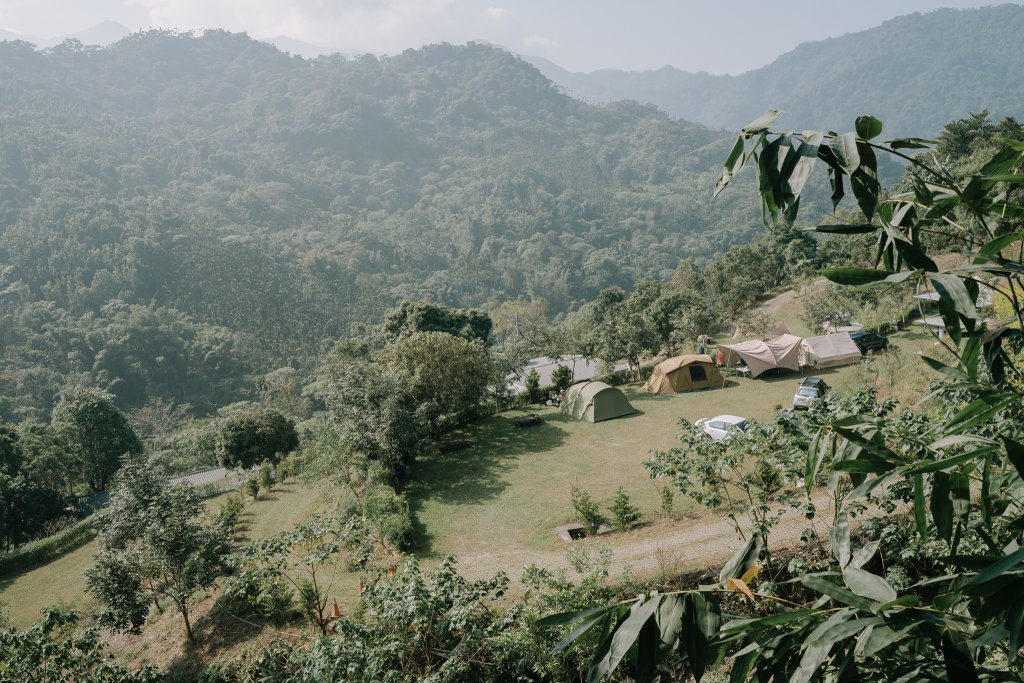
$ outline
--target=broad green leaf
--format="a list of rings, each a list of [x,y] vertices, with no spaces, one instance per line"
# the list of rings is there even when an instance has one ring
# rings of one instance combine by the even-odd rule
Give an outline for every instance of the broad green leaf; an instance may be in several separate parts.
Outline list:
[[[880,541],[872,541],[860,548],[853,556],[848,567],[860,569],[869,562],[876,553],[880,545]]]
[[[678,595],[665,596],[656,614],[656,618],[659,628],[663,648],[671,648],[679,637],[682,626],[682,618],[684,610],[684,603],[682,597]]]
[[[724,163],[722,172],[714,191],[714,196],[718,196],[738,173],[743,167],[748,157],[744,153],[744,137],[738,137]]]
[[[977,425],[986,421],[1012,403],[1020,399],[1013,393],[1001,393],[981,397],[973,401],[954,415],[946,425],[944,431],[948,434],[961,433]]]
[[[795,152],[791,154],[783,170],[784,179],[788,184],[790,194],[795,198],[799,197],[813,169],[818,156],[818,149],[822,142],[824,136],[819,132],[805,132]]]
[[[924,149],[938,143],[936,141],[920,138],[901,138],[883,142],[881,144],[886,145],[895,150],[904,149]]]
[[[763,543],[762,535],[756,530],[745,543],[736,551],[732,557],[723,567],[720,573],[719,580],[723,582],[731,578],[737,578],[743,575],[752,565],[756,563],[760,555]]]
[[[1020,240],[1024,239],[1024,232],[1013,232],[993,239],[981,247],[980,253],[986,255],[997,255],[1006,247]]]
[[[615,630],[607,645],[607,649],[598,651],[595,662],[588,671],[588,683],[597,683],[606,675],[615,670],[636,641],[642,628],[655,612],[661,602],[661,596],[656,594],[650,598],[634,603],[627,617]]]
[[[848,174],[851,175],[860,167],[860,157],[855,133],[847,133],[836,138],[830,146],[840,167]]]
[[[864,234],[877,231],[879,227],[869,223],[861,224],[833,224],[819,225],[809,229],[812,231],[821,233],[850,235],[853,234]]]
[[[849,563],[851,558],[850,539],[850,524],[848,516],[845,512],[840,512],[835,526],[830,530],[829,535],[831,546],[834,554],[841,568],[845,568]]]
[[[741,129],[742,134],[747,137],[760,133],[768,131],[773,123],[778,119],[782,112],[781,110],[774,109],[770,109],[749,123]]]
[[[838,602],[866,612],[872,612],[875,606],[873,602],[863,597],[859,596],[818,574],[808,574],[800,577],[800,581],[806,586]]]
[[[947,630],[942,636],[942,651],[948,680],[952,683],[980,683],[976,669],[970,657],[958,648]]]
[[[844,577],[847,587],[857,595],[882,603],[886,603],[896,600],[898,596],[896,592],[883,578],[858,568],[848,567],[844,572]]]
[[[865,115],[856,118],[855,127],[857,134],[862,140],[870,140],[880,135],[883,129],[883,125],[881,121],[873,116]]]
[[[940,537],[950,542],[952,537],[953,515],[953,508],[950,496],[950,478],[948,474],[942,471],[934,473],[932,481],[932,489],[930,499],[930,505],[934,524]]]
[[[993,445],[954,456],[931,461],[925,461],[914,465],[904,470],[904,474],[918,474],[949,470],[979,459],[995,451],[998,447]]]
[[[860,285],[877,282],[884,280],[891,274],[884,270],[857,268],[848,268],[827,268],[819,270],[820,274],[829,280],[838,284],[849,285]]]
[[[553,614],[538,620],[537,624],[541,626],[563,626],[598,615],[602,614],[614,608],[611,606],[601,606],[575,612],[569,612]]]
[[[571,631],[551,649],[551,653],[558,653],[572,645],[577,639],[581,637],[603,621],[606,617],[607,613],[613,607],[607,607],[602,609],[599,613],[584,620]]]
[[[714,649],[710,644],[711,639],[718,635],[721,621],[721,615],[717,601],[710,599],[699,593],[690,593],[685,596],[686,607],[683,616],[682,643],[695,678],[699,683],[709,663],[714,659],[715,654]]]
[[[822,430],[817,430],[812,438],[807,451],[805,463],[804,486],[807,495],[809,499],[813,490],[814,482],[817,477],[819,471],[826,452],[823,444],[821,443],[823,435]]]
[[[914,477],[914,510],[915,520],[918,532],[923,540],[927,540],[928,536],[927,514],[924,489],[924,479],[922,474],[916,474]]]
[[[654,619],[648,619],[642,626],[635,648],[631,652],[630,656],[635,669],[635,683],[653,683],[659,657],[661,641],[659,628]]]
[[[955,311],[964,319],[973,321],[977,319],[977,313],[973,299],[968,292],[963,280],[955,275],[944,273],[935,273],[930,276],[931,283],[942,300],[950,301]]]
[[[965,584],[965,588],[977,586],[997,578],[1006,572],[1016,567],[1024,561],[1024,548],[1020,548],[997,561],[993,563],[973,577]]]
[[[1021,638],[1022,629],[1024,629],[1024,596],[1015,601],[1008,612],[1004,625],[1008,633],[1008,660],[1011,665],[1014,663],[1018,656],[1020,648],[1022,643]]]
[[[877,176],[877,162],[874,152],[867,144],[857,142],[857,149],[859,160],[859,167],[850,173],[850,181],[853,192],[858,204],[868,221],[873,217],[878,206],[878,199],[881,189]]]
[[[1007,453],[1008,459],[1020,477],[1024,480],[1024,445],[1014,440],[1003,436],[1002,441]]]
[[[964,382],[972,381],[964,371],[958,368],[953,368],[945,364],[941,361],[927,355],[922,355],[921,359],[925,361],[928,366],[937,371],[954,379],[960,380]]]

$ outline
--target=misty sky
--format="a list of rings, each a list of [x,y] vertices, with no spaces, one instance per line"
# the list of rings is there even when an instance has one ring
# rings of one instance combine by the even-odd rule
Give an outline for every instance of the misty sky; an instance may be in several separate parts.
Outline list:
[[[154,27],[186,29],[223,28],[262,38],[284,35],[318,45],[353,51],[392,54],[428,43],[485,40],[521,53],[546,57],[570,70],[589,71],[600,68],[651,69],[669,64],[685,70],[735,74],[764,65],[800,43],[867,29],[895,16],[942,7],[977,7],[994,3],[965,0],[861,0],[855,3],[820,0],[779,0],[759,3],[752,0],[687,1],[681,0],[351,0],[0,0],[0,28],[43,37],[73,33],[108,19],[135,29]]]

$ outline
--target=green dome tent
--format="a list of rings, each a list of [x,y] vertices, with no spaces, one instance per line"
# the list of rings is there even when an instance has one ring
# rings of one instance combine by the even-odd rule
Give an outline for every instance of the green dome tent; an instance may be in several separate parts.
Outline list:
[[[636,412],[621,390],[599,381],[589,381],[575,384],[569,387],[566,391],[562,401],[561,408],[563,412],[581,420],[587,421],[592,423],[632,414]]]

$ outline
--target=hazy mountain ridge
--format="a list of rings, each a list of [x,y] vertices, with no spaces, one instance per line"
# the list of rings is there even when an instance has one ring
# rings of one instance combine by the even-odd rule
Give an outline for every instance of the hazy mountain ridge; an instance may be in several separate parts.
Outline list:
[[[452,305],[484,306],[519,297],[545,297],[554,313],[572,308],[611,284],[629,288],[641,277],[666,277],[683,257],[709,258],[751,238],[760,228],[751,182],[711,204],[724,147],[707,146],[728,134],[673,119],[651,106],[624,103],[598,108],[567,97],[533,67],[506,52],[483,46],[433,46],[388,57],[297,59],[243,35],[210,30],[199,36],[160,31],[128,36],[105,50],[68,44],[43,52],[21,43],[0,43],[0,286],[0,380],[24,392],[17,405],[48,406],[61,377],[124,376],[129,367],[141,378],[163,372],[157,360],[132,355],[116,337],[110,315],[139,316],[138,305],[165,321],[190,316],[194,339],[228,338],[226,344],[253,349],[264,364],[302,362],[357,322],[370,322],[400,299],[429,299]]]
[[[972,10],[940,10],[895,18],[871,29],[821,41],[804,43],[763,68],[733,76],[686,72],[672,67],[640,72],[601,70],[586,74],[569,72],[541,58],[525,58],[570,93],[596,103],[627,99],[653,103],[673,116],[723,128],[737,129],[770,107],[786,111],[782,124],[790,129],[850,129],[855,116],[870,112],[886,122],[886,135],[933,135],[947,122],[988,108],[997,116],[1021,116],[1024,112],[1024,52],[1018,45],[1024,30],[1024,6],[1008,4]]]

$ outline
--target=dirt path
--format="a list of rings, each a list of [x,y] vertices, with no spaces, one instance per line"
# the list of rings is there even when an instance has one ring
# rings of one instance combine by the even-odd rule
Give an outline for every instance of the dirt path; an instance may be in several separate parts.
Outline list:
[[[794,290],[788,290],[759,305],[758,310],[768,313],[776,313],[785,305],[791,301],[798,293]]]
[[[730,521],[724,517],[711,517],[685,522],[667,531],[663,529],[643,529],[626,534],[616,534],[584,542],[592,548],[606,546],[612,549],[610,573],[620,576],[627,568],[632,572],[648,576],[663,570],[675,570],[685,567],[714,567],[728,559],[741,543]],[[503,570],[514,580],[519,577],[523,569],[531,563],[550,570],[569,569],[566,553],[570,546],[560,543],[554,551],[528,551],[513,549],[463,555],[458,558],[461,574],[472,579],[487,578]],[[776,549],[796,544],[805,528],[812,525],[801,512],[790,510],[782,518],[769,537],[770,548]],[[818,520],[831,518],[831,497],[823,492],[814,497]],[[818,522],[818,533],[822,531],[822,523]]]

